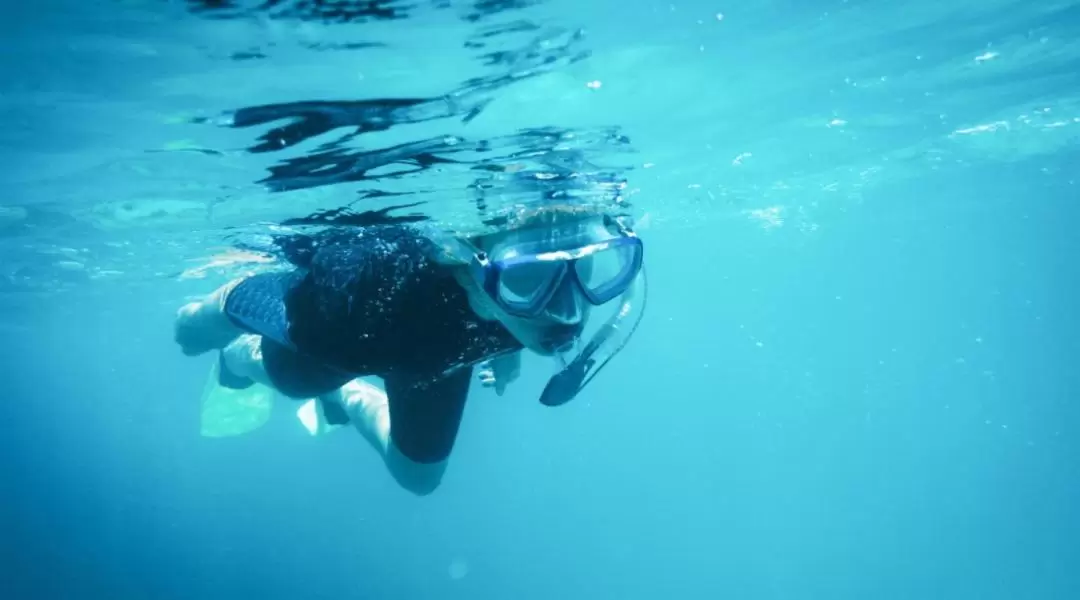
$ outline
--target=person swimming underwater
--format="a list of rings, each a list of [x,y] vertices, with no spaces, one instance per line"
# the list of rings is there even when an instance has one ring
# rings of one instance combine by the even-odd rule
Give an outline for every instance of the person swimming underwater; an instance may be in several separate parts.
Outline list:
[[[642,241],[618,219],[593,211],[563,206],[532,209],[512,216],[503,231],[467,239],[408,225],[380,225],[354,229],[330,229],[316,236],[292,271],[262,273],[228,283],[201,300],[180,307],[174,338],[188,357],[219,350],[218,383],[226,388],[244,389],[259,383],[292,399],[316,399],[317,416],[332,426],[351,422],[380,453],[392,476],[404,488],[421,496],[434,491],[441,481],[458,431],[475,366],[490,363],[500,388],[516,375],[520,350],[558,358],[562,367],[546,386],[540,402],[555,406],[571,400],[627,342],[644,313],[645,285]],[[615,313],[585,345],[580,342],[591,309],[618,301]],[[369,376],[381,378],[386,392],[358,378]]]

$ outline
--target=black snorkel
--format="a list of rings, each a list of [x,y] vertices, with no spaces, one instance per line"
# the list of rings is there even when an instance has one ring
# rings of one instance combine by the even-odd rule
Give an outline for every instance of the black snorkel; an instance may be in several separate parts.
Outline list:
[[[575,358],[565,365],[563,369],[550,378],[539,399],[543,405],[553,407],[565,404],[572,400],[590,383],[609,361],[623,349],[643,319],[647,297],[647,281],[643,265],[641,271],[633,284],[622,297],[618,312],[607,321]],[[629,324],[625,322],[636,311],[637,317]]]

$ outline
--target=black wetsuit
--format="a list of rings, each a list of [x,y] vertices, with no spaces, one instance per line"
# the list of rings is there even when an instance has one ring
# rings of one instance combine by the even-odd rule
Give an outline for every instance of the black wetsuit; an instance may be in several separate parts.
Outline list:
[[[455,439],[476,362],[521,349],[521,345],[499,322],[481,320],[470,308],[467,296],[448,269],[431,260],[434,244],[413,227],[394,225],[379,225],[356,230],[326,232],[320,236],[296,271],[260,274],[245,280],[227,296],[226,313],[241,328],[263,336],[262,348],[265,367],[273,383],[286,396],[305,399],[334,390],[355,377],[374,375],[384,380],[389,403],[393,442],[402,453],[418,462],[438,462],[448,457]]]

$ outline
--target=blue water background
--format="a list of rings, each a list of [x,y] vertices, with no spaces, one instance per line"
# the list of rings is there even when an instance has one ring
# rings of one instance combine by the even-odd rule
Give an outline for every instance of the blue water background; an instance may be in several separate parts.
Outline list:
[[[173,4],[19,5],[8,23],[3,144],[5,224],[0,359],[0,598],[462,598],[1061,599],[1080,598],[1078,421],[1077,208],[1080,13],[1067,3],[988,2],[763,2],[728,7],[705,3],[548,3],[525,9],[531,16],[588,27],[595,55],[580,65],[508,89],[474,125],[483,133],[536,124],[623,126],[639,151],[630,181],[648,247],[650,311],[634,341],[577,402],[554,411],[534,401],[547,372],[537,360],[505,397],[475,388],[447,478],[435,495],[417,499],[396,487],[358,435],[308,438],[282,403],[266,428],[246,437],[213,441],[198,437],[198,400],[211,358],[182,358],[171,338],[175,307],[225,280],[220,273],[199,281],[175,276],[206,255],[212,229],[186,210],[210,188],[258,178],[255,162],[201,170],[212,159],[143,153],[181,137],[212,145],[225,133],[165,124],[168,113],[319,96],[341,85],[333,66],[298,53],[282,72],[309,69],[310,87],[196,52],[190,40],[242,27],[195,19]],[[411,37],[409,22],[366,26],[402,43],[401,65],[375,78],[408,88],[440,64]],[[425,17],[425,25],[453,40],[460,23]],[[253,192],[235,201],[256,207],[267,198]],[[208,46],[241,47],[243,43],[215,36]],[[234,77],[232,90],[207,85]]]

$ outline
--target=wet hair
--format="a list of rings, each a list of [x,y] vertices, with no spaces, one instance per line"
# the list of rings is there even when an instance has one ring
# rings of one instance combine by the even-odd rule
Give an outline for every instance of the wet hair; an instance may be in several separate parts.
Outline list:
[[[574,228],[576,224],[583,225],[591,220],[604,217],[607,213],[599,207],[565,204],[523,208],[507,215],[505,226],[498,231],[480,236],[471,240],[475,245],[489,251],[498,241],[519,231],[538,230],[547,230],[551,232],[550,241],[554,244],[569,229]]]
[[[606,212],[595,206],[560,204],[562,205],[549,205],[538,207],[532,207],[518,211],[508,216],[506,230],[511,231],[521,229],[530,229],[542,227],[558,227],[574,221],[579,221],[604,216]]]

